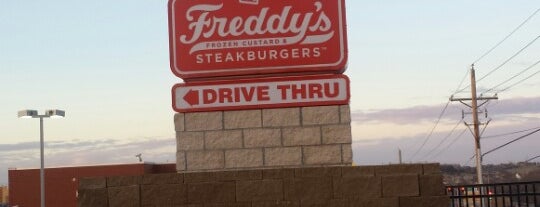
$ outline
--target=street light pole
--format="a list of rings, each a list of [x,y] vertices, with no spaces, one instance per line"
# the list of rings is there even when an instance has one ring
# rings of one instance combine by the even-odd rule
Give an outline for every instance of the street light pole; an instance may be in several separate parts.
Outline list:
[[[35,110],[24,110],[18,112],[18,117],[21,118],[39,118],[40,122],[40,205],[41,207],[45,207],[45,182],[44,159],[44,126],[43,122],[44,122],[43,118],[58,117],[65,117],[65,112],[62,110],[47,110],[45,114],[43,115],[38,115],[37,111]]]
[[[45,184],[44,179],[45,181],[44,174],[44,139],[43,116],[41,116],[39,117],[40,121],[40,197],[41,207],[45,207]]]

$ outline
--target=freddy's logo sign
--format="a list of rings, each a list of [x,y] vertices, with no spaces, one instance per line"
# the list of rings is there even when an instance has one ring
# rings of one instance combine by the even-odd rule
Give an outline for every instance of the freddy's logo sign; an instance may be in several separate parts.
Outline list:
[[[279,73],[328,72],[338,73],[343,71],[345,67],[347,56],[345,26],[344,0],[305,0],[301,1],[289,0],[278,1],[260,0],[201,0],[197,1],[179,0],[169,0],[169,20],[171,67],[176,76],[186,79],[244,75],[273,74]]]

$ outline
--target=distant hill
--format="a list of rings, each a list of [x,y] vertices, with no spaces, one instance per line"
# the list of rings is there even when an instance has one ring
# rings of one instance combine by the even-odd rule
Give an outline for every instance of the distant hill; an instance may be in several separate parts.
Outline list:
[[[482,169],[483,171],[483,180],[485,184],[492,183],[526,182],[527,181],[540,181],[540,163],[526,163],[523,162],[519,163],[512,163],[493,165],[484,165]],[[441,164],[441,168],[444,178],[444,183],[447,185],[476,184],[476,168],[474,167],[457,165]]]

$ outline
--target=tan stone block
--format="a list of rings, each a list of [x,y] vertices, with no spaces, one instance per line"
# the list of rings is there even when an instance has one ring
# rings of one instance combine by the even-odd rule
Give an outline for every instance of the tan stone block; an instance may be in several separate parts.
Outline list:
[[[399,200],[399,206],[402,207],[423,207],[422,197],[400,197]]]
[[[422,206],[425,207],[446,207],[450,206],[450,202],[451,202],[450,198],[447,196],[425,196],[427,197],[422,197]]]
[[[420,189],[420,195],[423,196],[440,196],[445,195],[445,187],[443,184],[443,178],[442,174],[431,174],[427,175],[420,175],[419,177]]]
[[[205,132],[205,136],[204,140],[205,144],[205,149],[229,149],[242,148],[242,131],[240,130],[221,130],[219,131],[209,131]]]
[[[294,178],[295,174],[294,169],[290,168],[281,168],[277,169],[273,168],[275,169],[267,169],[263,170],[263,179],[279,179],[290,178]]]
[[[334,198],[352,197],[356,197],[360,196],[367,198],[377,198],[381,197],[381,177],[377,176],[356,176],[352,177],[334,177],[333,183],[334,185]]]
[[[183,131],[185,130],[184,113],[176,113],[174,116],[175,131]]]
[[[342,175],[341,173],[342,167],[301,167],[303,168],[298,168],[294,169],[295,173],[295,177],[301,178],[310,177],[341,177]]]
[[[352,145],[350,144],[343,144],[342,147],[342,154],[343,158],[342,163],[344,164],[351,165],[353,162],[353,156]]]
[[[300,108],[296,107],[298,108],[288,108],[268,109],[264,109],[262,110],[263,122],[263,127],[271,127],[294,126],[300,126]]]
[[[252,207],[300,207],[300,205],[299,201],[288,201],[279,200],[275,201],[260,201],[252,202]]]
[[[423,164],[423,174],[439,174],[443,173],[441,171],[440,164],[438,163],[426,163],[428,164]]]
[[[186,155],[184,151],[181,151],[176,153],[176,168],[177,172],[186,170]]]
[[[224,121],[225,129],[235,129],[252,128],[261,127],[262,125],[262,114],[261,110],[257,109],[258,110],[251,110],[229,111],[225,111],[224,114]]]
[[[375,172],[377,175],[396,174],[413,174],[411,173],[418,174],[423,174],[423,168],[422,164],[394,164],[390,165],[380,166],[375,166]]]
[[[420,197],[400,197],[399,199],[400,207],[446,207],[450,206],[450,198],[447,196],[424,196]],[[472,206],[472,201],[471,204],[470,206]]]
[[[100,189],[79,189],[78,191],[77,206],[80,207],[89,207],[104,206],[108,206],[108,191],[105,187]]]
[[[79,180],[79,184],[78,189],[93,189],[106,188],[106,178],[104,177],[90,177],[88,178],[80,178]]]
[[[206,203],[205,202],[204,207],[252,207],[251,202],[236,202],[232,203]],[[194,206],[194,204],[186,206],[179,206],[182,207],[203,207],[202,205],[200,206]]]
[[[108,201],[109,207],[139,207],[140,205],[140,190],[138,185],[133,185],[135,186],[114,187],[110,187],[106,190],[108,190]]]
[[[279,148],[266,148],[264,151],[264,165],[267,166],[297,166],[302,164],[302,152],[301,147],[281,147]]]
[[[236,182],[236,201],[270,201],[283,200],[283,180],[249,180],[247,181],[240,181]]]
[[[332,200],[327,200],[315,201],[307,200],[301,201],[301,207],[349,207],[349,200],[343,199],[342,200],[338,199],[330,199]]]
[[[285,179],[283,180],[284,184],[284,200],[300,200],[301,202],[308,201],[322,201],[329,200],[333,197],[332,178],[330,177],[318,177],[314,178],[305,178]]]
[[[145,185],[167,184],[179,184],[183,183],[183,174],[177,173],[162,173],[158,174],[144,174],[142,178],[142,184]]]
[[[420,192],[419,191],[419,180],[417,174],[401,174],[399,175],[382,175],[382,191],[383,197],[391,197],[412,196],[419,196]]]
[[[235,202],[235,182],[212,182],[208,183],[192,183],[188,184],[188,203],[218,203]]]
[[[348,105],[341,105],[340,108],[340,123],[346,123],[344,124],[351,123],[351,117],[350,106]]]
[[[341,164],[341,146],[339,145],[324,145],[320,146],[310,146],[304,147],[303,153],[304,164],[311,165],[335,164]]]
[[[113,176],[111,177],[107,177],[107,187],[130,186],[133,185],[138,185],[140,184],[142,180],[142,176]]]
[[[349,167],[343,167],[342,170],[342,176],[345,177],[365,176],[370,176],[375,175],[375,170],[374,166],[353,166]]]
[[[400,207],[399,203],[399,199],[397,197],[393,198],[372,198],[361,197],[357,198],[354,198],[350,200],[351,207]]]
[[[219,111],[217,112],[200,112],[186,113],[184,114],[185,118],[185,130],[188,131],[199,131],[218,130],[223,129],[223,113]]]
[[[258,148],[256,149],[246,149],[230,150],[226,150],[225,153],[225,167],[228,168],[238,168],[255,167],[259,167],[263,166],[263,154],[262,149]]]
[[[262,171],[260,170],[231,170],[229,171],[224,171],[216,172],[216,179],[219,181],[229,181],[248,180],[258,180],[262,179]]]
[[[204,149],[204,133],[202,132],[177,132],[176,134],[177,146],[177,151],[200,150]]]
[[[170,206],[183,204],[187,202],[187,184],[161,184],[159,185],[141,185],[141,202],[142,206]]]
[[[322,126],[322,144],[326,144],[351,143],[352,142],[351,127],[351,126],[347,124],[348,125],[334,125]]]
[[[200,170],[219,169],[223,169],[224,167],[224,155],[223,151],[219,150],[208,150],[204,151],[190,151],[186,152],[187,160],[187,170]]]
[[[244,147],[248,148],[263,147],[272,147],[281,146],[281,133],[280,129],[259,128],[257,129],[245,129],[244,132]]]
[[[321,128],[318,126],[314,126],[312,127],[302,127],[284,128],[282,129],[283,133],[283,145],[286,146],[295,146],[316,145],[320,145],[321,143]]]
[[[303,125],[311,125],[332,124],[338,124],[340,121],[339,114],[340,116],[339,110],[339,106],[335,105],[337,106],[324,106],[310,107],[306,107],[302,108],[302,121]]]
[[[187,173],[183,173],[184,177],[184,183],[196,183],[209,182],[213,182],[217,180],[216,172],[185,172]]]

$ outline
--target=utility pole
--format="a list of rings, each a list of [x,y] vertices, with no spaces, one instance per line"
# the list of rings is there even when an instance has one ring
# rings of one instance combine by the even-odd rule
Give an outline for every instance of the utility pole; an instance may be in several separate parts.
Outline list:
[[[402,152],[400,148],[398,148],[398,156],[399,164],[402,164]]]
[[[480,140],[480,133],[479,126],[480,124],[478,118],[478,100],[482,100],[486,101],[479,105],[481,106],[486,103],[490,100],[497,99],[499,98],[496,95],[492,97],[477,97],[476,84],[474,65],[473,63],[470,70],[471,78],[471,98],[458,98],[450,97],[450,101],[458,101],[472,109],[473,123],[473,132],[475,144],[476,169],[477,175],[477,184],[483,184],[482,173],[482,160]],[[464,101],[471,101],[471,104],[464,103]]]

